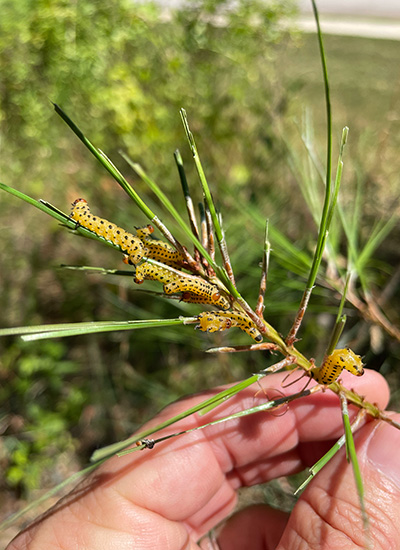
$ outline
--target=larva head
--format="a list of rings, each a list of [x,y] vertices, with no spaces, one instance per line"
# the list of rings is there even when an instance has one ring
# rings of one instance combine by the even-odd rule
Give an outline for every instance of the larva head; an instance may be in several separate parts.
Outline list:
[[[90,215],[90,210],[88,204],[86,200],[82,198],[77,198],[72,204],[70,218],[76,221],[81,225],[86,226],[85,220],[89,217],[93,217]]]
[[[154,232],[154,227],[151,225],[149,224],[143,227],[136,227],[137,235],[139,238],[144,239]]]
[[[356,354],[350,349],[338,349],[334,350],[332,354],[327,358],[327,361],[332,361],[332,363],[338,364],[346,370],[352,374],[356,376],[360,376],[364,374],[363,365],[361,357]]]
[[[88,204],[86,200],[82,198],[78,198],[72,203],[71,216],[72,217],[76,216],[79,211],[82,211],[89,210]]]
[[[145,274],[143,272],[142,267],[143,263],[142,265],[136,265],[135,268],[135,273],[134,282],[137,284],[142,284],[144,281]],[[128,258],[129,257],[125,256],[124,262],[127,263],[129,262]]]
[[[78,198],[72,203],[72,207],[75,207],[77,204],[81,202],[87,204],[87,201],[83,198]]]
[[[229,309],[230,305],[229,301],[217,291],[212,294],[211,298],[213,303],[218,306],[225,310]]]

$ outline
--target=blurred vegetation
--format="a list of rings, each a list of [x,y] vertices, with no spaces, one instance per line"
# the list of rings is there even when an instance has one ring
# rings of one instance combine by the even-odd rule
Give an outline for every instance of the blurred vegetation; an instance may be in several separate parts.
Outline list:
[[[255,304],[265,218],[294,244],[293,254],[285,254],[277,232],[271,235],[273,249],[268,283],[266,319],[284,334],[288,331],[301,296],[317,229],[302,183],[313,180],[322,197],[321,185],[304,143],[323,166],[325,139],[325,112],[320,65],[315,36],[301,36],[283,24],[294,14],[291,4],[238,1],[230,12],[225,1],[201,0],[175,12],[162,13],[155,5],[113,0],[104,5],[85,0],[75,4],[60,0],[52,2],[0,1],[1,181],[68,211],[71,200],[83,195],[94,211],[128,229],[148,223],[54,113],[50,101],[58,103],[76,120],[87,136],[129,176],[131,172],[117,152],[121,149],[140,162],[183,212],[184,203],[172,154],[180,147],[196,201],[201,199],[178,111],[185,106],[214,196],[219,201],[239,289],[250,303]],[[49,473],[58,456],[74,464],[76,453],[84,463],[94,447],[122,438],[161,407],[184,394],[237,379],[266,365],[266,356],[252,354],[217,357],[204,355],[205,348],[227,342],[246,343],[248,338],[237,330],[212,337],[184,328],[72,338],[61,343],[24,344],[14,338],[1,341],[1,460],[5,476],[3,489],[13,487],[16,496],[28,497],[32,488],[55,481]],[[95,243],[74,237],[42,214],[4,193],[0,199],[2,238],[0,242],[2,326],[85,320],[170,317],[202,309],[139,292],[130,281],[56,269],[61,263],[120,267],[120,255]],[[346,153],[342,203],[350,218],[354,211],[355,189],[361,189],[358,241],[364,244],[376,223],[398,214],[399,80],[394,78],[398,43],[328,36],[325,40],[333,98],[334,144],[339,142],[342,126],[350,125],[350,140]],[[399,344],[349,306],[347,336],[357,353],[365,354],[368,364],[392,377],[399,357]],[[321,280],[301,333],[300,350],[316,358],[324,349],[339,298]],[[371,295],[392,284],[399,270],[398,223],[364,267]],[[395,284],[387,299],[385,311],[393,324],[398,324],[399,292]],[[338,225],[333,234],[342,262],[347,252],[343,232]],[[145,195],[143,183],[131,176],[137,190]]]

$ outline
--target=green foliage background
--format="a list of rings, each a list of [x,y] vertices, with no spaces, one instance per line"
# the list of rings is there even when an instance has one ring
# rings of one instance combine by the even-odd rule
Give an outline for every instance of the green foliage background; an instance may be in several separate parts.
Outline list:
[[[121,149],[140,162],[182,211],[184,207],[172,154],[178,146],[183,155],[195,201],[201,199],[179,116],[179,107],[186,108],[213,194],[219,201],[239,288],[251,304],[255,303],[265,219],[290,240],[282,245],[277,232],[272,235],[273,252],[268,291],[267,318],[280,332],[287,332],[300,298],[316,233],[315,223],[298,184],[319,177],[311,167],[300,136],[306,107],[312,107],[314,136],[310,141],[317,157],[324,158],[324,103],[315,36],[301,37],[285,25],[294,13],[290,3],[238,2],[235,11],[228,10],[227,2],[202,0],[176,12],[163,13],[154,5],[115,0],[106,3],[54,1],[0,0],[0,65],[1,175],[4,182],[67,211],[72,200],[83,195],[95,211],[129,229],[147,222],[52,111],[51,100],[59,104],[85,132],[131,179],[140,194],[147,193],[142,183],[134,178],[117,152]],[[217,358],[203,355],[206,347],[224,342],[247,343],[246,336],[234,332],[210,337],[186,328],[74,338],[61,342],[23,344],[17,339],[2,340],[3,355],[0,361],[1,395],[3,490],[13,488],[15,496],[25,496],[44,483],[52,485],[60,474],[57,458],[65,457],[67,471],[74,467],[75,455],[84,462],[94,447],[124,437],[157,409],[183,394],[233,380],[266,365],[263,354]],[[61,263],[120,267],[120,254],[71,235],[41,213],[5,194],[0,197],[2,290],[0,300],[3,326],[86,320],[171,317],[195,312],[193,307],[139,293],[130,280],[119,281],[56,269]],[[344,204],[352,213],[355,186],[363,186],[363,199],[359,238],[365,240],[376,221],[390,218],[398,191],[398,80],[393,82],[394,42],[325,37],[334,106],[334,143],[338,143],[342,126],[350,125],[350,142],[346,156]],[[322,286],[318,287],[299,347],[313,357],[322,353],[338,298]],[[379,345],[371,348],[371,329],[354,309],[350,311],[349,335],[358,343],[357,352],[367,354],[370,363],[390,373],[400,351],[381,330],[378,335]],[[383,287],[393,274],[390,266],[399,262],[397,226],[368,266],[367,279],[371,289]],[[397,322],[399,296],[396,291],[387,315]],[[343,233],[337,228],[334,235],[338,251],[345,254]],[[168,222],[150,196],[149,204]]]

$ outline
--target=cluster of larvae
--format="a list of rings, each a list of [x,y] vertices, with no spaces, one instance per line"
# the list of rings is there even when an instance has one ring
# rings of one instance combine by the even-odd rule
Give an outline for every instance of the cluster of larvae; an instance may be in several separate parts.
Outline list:
[[[119,247],[125,255],[125,262],[135,266],[135,283],[140,284],[145,280],[157,281],[162,283],[165,294],[172,294],[181,293],[181,299],[185,302],[200,304],[209,304],[218,307],[223,311],[213,311],[200,313],[197,317],[198,323],[197,328],[202,331],[211,333],[237,327],[244,331],[256,342],[261,342],[263,338],[256,325],[246,314],[236,311],[229,310],[230,304],[227,298],[221,294],[218,287],[200,277],[178,270],[186,265],[184,257],[168,243],[151,238],[151,234],[154,230],[151,224],[137,229],[137,234],[133,235],[115,224],[92,214],[86,200],[79,197],[72,205],[70,217],[83,227]],[[344,369],[356,376],[361,376],[363,372],[362,358],[349,349],[337,349],[325,359],[321,367],[311,369],[310,374],[319,384],[328,385],[335,381]],[[159,265],[143,260],[143,258],[155,260],[164,265]]]
[[[262,342],[262,336],[254,323],[246,314],[234,311],[227,311],[230,307],[229,301],[219,290],[217,286],[200,277],[189,274],[179,270],[186,263],[184,257],[168,243],[151,238],[151,234],[154,230],[151,224],[137,229],[136,236],[113,223],[92,213],[85,198],[78,198],[72,205],[70,217],[81,226],[119,247],[125,255],[125,262],[135,266],[135,283],[140,284],[145,280],[161,281],[165,295],[181,293],[181,301],[198,304],[207,304],[219,307],[222,311],[216,311],[201,313],[197,318],[199,323],[196,327],[205,332],[213,332],[226,330],[232,327],[237,327],[247,333],[257,342]],[[143,259],[155,260],[164,265],[157,265]]]

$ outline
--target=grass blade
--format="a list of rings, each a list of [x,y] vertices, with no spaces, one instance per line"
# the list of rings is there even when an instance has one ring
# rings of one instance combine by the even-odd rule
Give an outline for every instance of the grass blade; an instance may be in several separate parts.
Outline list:
[[[139,164],[132,161],[127,155],[122,152],[119,153],[130,166],[150,188],[153,192],[160,200],[163,205],[176,221],[187,236],[196,244],[198,242],[190,228],[165,194],[155,182],[150,178]],[[175,239],[163,223],[158,218],[151,220],[162,232],[171,243],[180,251],[182,255],[187,256],[188,254],[183,248],[181,244]],[[189,256],[188,260],[191,265],[196,265],[196,263],[190,255]]]
[[[265,227],[264,240],[263,254],[262,267],[262,271],[260,281],[259,294],[257,304],[255,311],[258,316],[263,317],[264,303],[265,295],[267,284],[267,278],[269,266],[269,262],[271,249],[271,245],[268,236],[269,223],[267,219]]]
[[[32,205],[38,209],[59,221],[65,226],[77,234],[103,243],[116,250],[121,251],[120,247],[101,237],[96,235],[95,233],[81,226],[77,225],[76,221],[71,219],[68,214],[66,214],[46,201],[41,199],[37,200],[19,191],[0,182],[0,189],[1,189]]]
[[[346,435],[344,434],[323,457],[316,462],[309,470],[310,474],[306,480],[298,487],[294,494],[296,495],[302,491],[308,484],[317,474],[329,461],[346,443]],[[351,430],[354,432],[358,428],[366,414],[366,411],[361,409],[359,413],[351,426]]]
[[[107,446],[101,449],[97,449],[93,454],[90,461],[97,461],[109,457],[131,445],[139,440],[141,440],[181,420],[206,408],[215,403],[219,403],[227,399],[236,392],[236,386],[240,385],[242,388],[243,381],[240,383],[220,392],[204,401],[161,423],[155,427],[140,433],[127,439]]]
[[[53,207],[44,201],[36,200],[20,191],[0,182],[0,189],[1,189],[32,205],[56,219],[71,228],[75,228],[77,222],[70,220],[68,215]]]
[[[159,431],[189,416],[198,412],[202,414],[211,410],[216,406],[224,402],[255,382],[257,382],[259,378],[264,376],[264,374],[256,374],[241,382],[224,390],[200,403],[167,420],[153,428],[142,432],[125,440],[105,447],[94,452],[91,458],[92,461],[102,460],[122,451],[131,445],[150,436]],[[171,435],[171,436],[184,434],[198,429],[202,429],[207,426],[216,424],[237,418],[273,409],[301,397],[309,395],[311,391],[307,390],[302,392],[267,402],[255,407],[241,411],[199,427]]]
[[[225,274],[231,282],[230,288],[231,292],[235,297],[240,298],[231,290],[231,286],[234,290],[235,288],[233,277],[233,272],[225,238],[216,210],[209,186],[204,172],[193,135],[189,127],[186,111],[182,108],[180,111],[182,121],[199,177],[205,200],[209,208],[217,240],[223,260],[225,268]]]
[[[331,354],[336,347],[344,328],[347,319],[345,315],[342,314],[344,306],[346,300],[346,296],[351,278],[351,274],[349,271],[346,276],[345,284],[341,299],[339,306],[334,328],[329,342],[325,353],[325,357]]]
[[[353,470],[355,481],[360,503],[360,507],[362,515],[365,537],[366,535],[366,548],[370,548],[369,525],[369,519],[366,511],[364,495],[364,488],[361,474],[356,451],[355,448],[353,435],[348,413],[347,399],[344,393],[340,393],[339,395],[341,403],[343,424],[344,425],[346,446],[346,452],[347,460],[351,462]]]
[[[195,317],[181,317],[177,319],[163,319],[143,320],[121,321],[109,321],[69,323],[46,325],[40,325],[32,327],[16,327],[4,329],[0,329],[0,336],[13,336],[20,335],[24,341],[30,341],[43,339],[73,336],[97,333],[139,329],[155,327],[188,324],[197,320]]]
[[[199,241],[199,234],[195,211],[188,184],[183,164],[183,160],[179,151],[180,150],[176,150],[174,154],[174,158],[177,166],[182,188],[185,199],[189,220],[192,232],[196,237]]]
[[[81,266],[61,264],[58,269],[64,269],[69,270],[80,271],[91,272],[102,275],[110,275],[130,277],[134,277],[135,273],[134,271],[123,270],[102,268],[103,267],[89,266]]]
[[[104,462],[104,459],[91,465],[72,475],[48,491],[39,498],[35,500],[25,507],[17,512],[13,514],[1,523],[0,524],[0,530],[3,530],[9,527],[18,520],[18,519],[37,507],[39,505],[55,495],[65,487],[70,484],[75,483],[81,478],[97,468],[100,464]]]
[[[199,157],[193,134],[190,130],[185,109],[181,109],[180,112],[182,121],[189,144],[191,150],[202,187],[205,199],[210,210],[216,235],[219,242],[223,240],[222,232],[217,215],[215,207],[204,171]]]
[[[137,205],[152,222],[156,216],[131,186],[120,172],[106,155],[102,151],[98,149],[89,141],[78,127],[58,105],[53,103],[56,112],[67,124],[75,134],[96,158],[106,169],[113,177],[117,182],[134,201]]]
[[[219,278],[236,298],[240,298],[240,295],[232,283],[224,269],[215,262],[208,252],[202,245],[193,233],[190,228],[177,211],[171,202],[160,189],[156,183],[149,178],[143,169],[139,164],[133,163],[130,165],[136,172],[149,186],[152,190],[160,199],[171,214],[174,217],[181,228],[199,251],[206,259],[213,268]]]
[[[296,399],[309,395],[309,389],[292,395],[273,400],[257,406],[234,413],[230,415],[187,430],[185,430],[168,435],[155,440],[151,440],[151,449],[157,443],[177,436],[184,435],[232,420],[258,413],[276,409]],[[228,399],[226,398],[201,410],[200,414],[205,414]],[[239,389],[235,387],[236,391],[228,397],[231,397],[246,387],[247,387],[257,380],[251,381],[253,377],[245,381],[246,385]],[[137,448],[133,448],[117,453],[119,457],[137,451]]]

